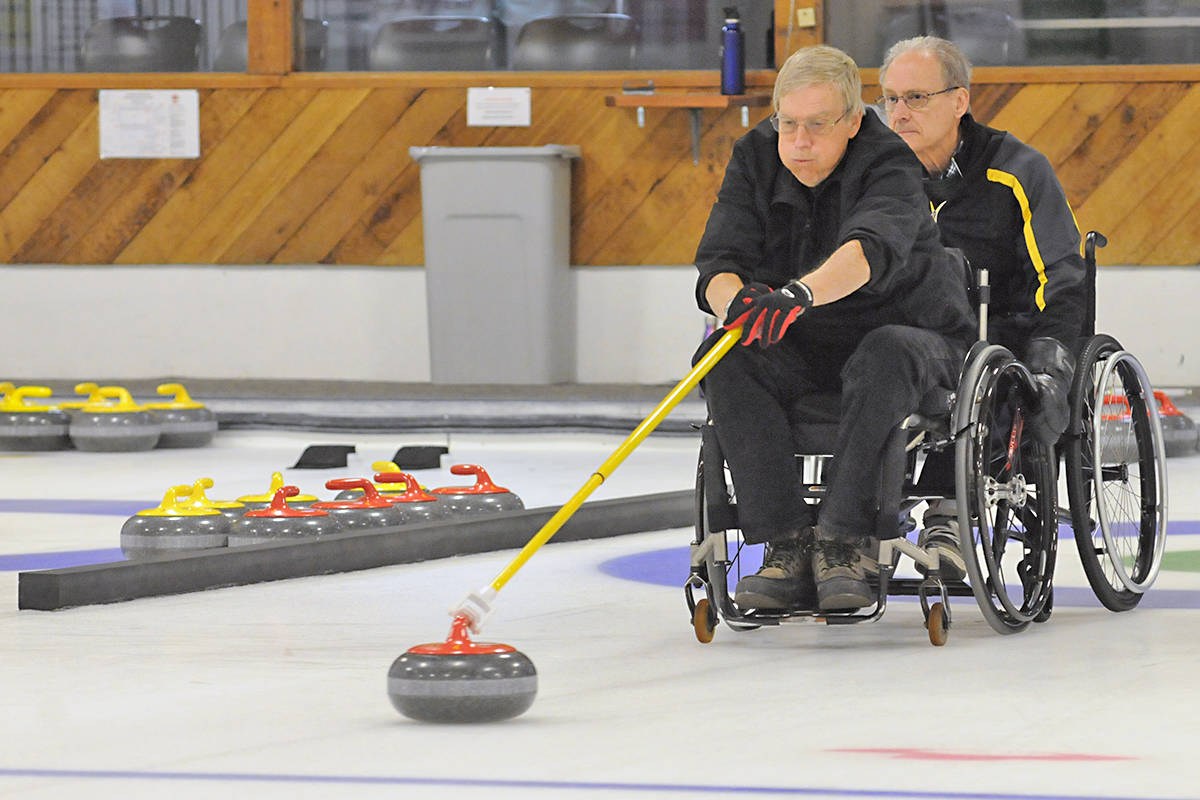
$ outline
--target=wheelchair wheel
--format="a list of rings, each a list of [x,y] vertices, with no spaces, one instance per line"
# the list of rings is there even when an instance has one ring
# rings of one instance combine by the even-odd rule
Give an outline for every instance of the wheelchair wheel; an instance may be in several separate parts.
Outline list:
[[[1042,613],[1050,600],[1057,542],[1056,463],[1052,448],[1037,440],[1026,422],[1037,402],[1030,371],[1001,346],[976,347],[965,370],[955,413],[955,430],[959,432],[956,448],[956,491],[959,498],[959,527],[968,580],[985,619],[993,629],[1003,634],[1019,632]]]
[[[1166,455],[1154,392],[1140,363],[1111,336],[1097,335],[1088,341],[1078,359],[1071,392],[1071,433],[1065,453],[1068,496],[1075,538],[1087,579],[1100,602],[1115,613],[1134,608],[1157,576],[1165,544],[1167,514]]]

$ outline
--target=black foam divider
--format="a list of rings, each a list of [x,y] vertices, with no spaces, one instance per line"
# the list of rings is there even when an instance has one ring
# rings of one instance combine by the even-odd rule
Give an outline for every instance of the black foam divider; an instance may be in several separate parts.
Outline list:
[[[344,534],[297,543],[275,543],[219,549],[157,558],[21,573],[18,577],[18,607],[22,609],[53,610],[308,576],[361,570],[469,554],[523,547],[559,509],[541,508]],[[694,491],[681,491],[585,503],[563,525],[549,543],[590,539],[688,526],[694,523]]]

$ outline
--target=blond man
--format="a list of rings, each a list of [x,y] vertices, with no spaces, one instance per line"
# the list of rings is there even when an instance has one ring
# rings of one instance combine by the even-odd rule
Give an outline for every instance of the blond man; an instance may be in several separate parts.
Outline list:
[[[952,387],[974,329],[961,262],[941,246],[921,185],[922,167],[907,146],[873,115],[864,114],[858,70],[850,56],[830,46],[815,46],[795,52],[780,69],[774,88],[773,115],[737,141],[698,250],[696,296],[699,307],[744,330],[742,343],[717,363],[704,382],[710,415],[736,488],[740,525],[748,542],[767,542],[762,570],[739,581],[734,600],[742,608],[860,609],[871,602],[861,550],[877,531],[883,444],[892,430],[934,386]],[[812,418],[830,392],[841,396],[828,495],[818,510],[803,501],[793,453],[792,425]]]

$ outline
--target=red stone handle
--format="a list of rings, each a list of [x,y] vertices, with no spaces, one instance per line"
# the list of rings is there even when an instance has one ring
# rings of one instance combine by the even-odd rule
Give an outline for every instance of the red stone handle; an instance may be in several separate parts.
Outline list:
[[[476,479],[475,485],[471,487],[444,487],[433,491],[437,493],[484,494],[495,493],[505,493],[510,490],[494,484],[485,469],[478,465],[464,464],[450,466],[450,473],[457,475],[474,475]]]
[[[278,489],[274,494],[270,503],[271,510],[285,510],[288,508],[286,498],[299,495],[300,492],[298,487],[293,485],[287,485]]]
[[[392,502],[423,502],[434,501],[438,499],[424,491],[417,480],[410,474],[402,472],[381,472],[374,475],[375,480],[384,483],[403,483],[405,487],[405,492],[389,496]]]
[[[339,478],[337,479],[331,479],[326,482],[326,488],[337,491],[361,490],[364,494],[364,498],[369,501],[375,501],[379,500],[380,496],[377,489],[371,481],[365,478]]]

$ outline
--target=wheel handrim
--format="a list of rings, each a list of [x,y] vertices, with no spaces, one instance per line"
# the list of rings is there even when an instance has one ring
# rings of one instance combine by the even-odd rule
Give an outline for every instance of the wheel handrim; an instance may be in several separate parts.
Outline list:
[[[1112,588],[1142,594],[1152,585],[1158,574],[1166,538],[1166,464],[1161,423],[1148,378],[1140,363],[1127,351],[1119,350],[1106,357],[1095,378],[1089,420],[1091,427],[1091,504],[1096,511],[1092,539],[1097,548],[1102,544],[1106,556],[1100,565]],[[1123,414],[1113,414],[1114,407],[1129,409],[1129,425],[1123,425]],[[1150,549],[1143,546],[1147,538],[1151,539]],[[1133,572],[1125,564],[1129,561]]]

